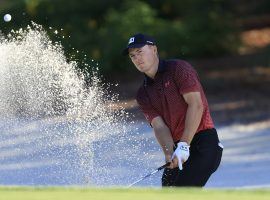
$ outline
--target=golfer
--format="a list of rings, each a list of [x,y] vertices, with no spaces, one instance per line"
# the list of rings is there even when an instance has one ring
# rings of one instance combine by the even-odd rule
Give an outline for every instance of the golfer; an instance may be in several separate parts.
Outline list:
[[[145,75],[145,79],[138,91],[136,99],[140,108],[154,131],[157,140],[163,150],[166,162],[171,162],[170,166],[164,169],[162,179],[162,186],[190,186],[203,187],[213,172],[215,172],[219,165],[221,160],[223,148],[219,141],[218,136],[211,117],[207,100],[197,74],[193,67],[188,62],[179,59],[163,60],[159,58],[158,50],[154,39],[147,35],[138,33],[129,39],[127,47],[123,51],[123,55],[129,55],[130,59],[137,69]]]

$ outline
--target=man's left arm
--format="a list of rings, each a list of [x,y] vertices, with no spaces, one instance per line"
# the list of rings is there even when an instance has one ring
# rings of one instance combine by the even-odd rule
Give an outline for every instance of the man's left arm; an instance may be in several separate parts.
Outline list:
[[[185,126],[184,131],[177,148],[174,153],[172,157],[173,168],[179,166],[180,171],[182,168],[182,163],[183,163],[188,159],[189,155],[189,146],[198,128],[202,118],[203,110],[203,105],[201,97],[200,92],[191,92],[183,94],[183,96],[185,101],[188,105],[188,106],[185,119]]]
[[[203,110],[203,105],[201,96],[200,92],[190,92],[182,95],[185,101],[188,105],[187,112],[186,111],[185,126],[184,130],[181,140],[180,138],[180,142],[186,142],[189,146],[198,128],[202,118]]]

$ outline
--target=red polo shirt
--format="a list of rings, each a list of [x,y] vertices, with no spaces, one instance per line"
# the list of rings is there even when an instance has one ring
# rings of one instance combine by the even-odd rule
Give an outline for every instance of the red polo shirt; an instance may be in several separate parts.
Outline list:
[[[146,75],[143,85],[139,88],[136,99],[141,109],[149,123],[157,116],[161,116],[171,132],[174,142],[179,141],[181,138],[184,130],[185,122],[185,117],[188,106],[184,100],[183,94],[190,92],[200,92],[204,108],[202,118],[200,124],[196,133],[202,130],[214,128],[214,124],[210,115],[208,103],[196,72],[190,64],[182,60],[160,60],[157,73],[153,80]]]

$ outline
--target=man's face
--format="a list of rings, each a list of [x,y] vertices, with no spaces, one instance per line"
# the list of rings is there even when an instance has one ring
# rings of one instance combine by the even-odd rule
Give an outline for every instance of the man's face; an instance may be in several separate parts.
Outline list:
[[[154,65],[157,58],[157,50],[156,46],[150,45],[146,45],[140,48],[130,48],[129,51],[129,56],[131,60],[136,67],[140,72],[144,72],[144,73],[150,70],[153,65]]]

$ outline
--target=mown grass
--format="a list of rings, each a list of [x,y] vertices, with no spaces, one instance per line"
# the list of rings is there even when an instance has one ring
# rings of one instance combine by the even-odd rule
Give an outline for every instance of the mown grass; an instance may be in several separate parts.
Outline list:
[[[184,188],[178,189],[164,189],[142,188],[125,189],[119,188],[82,188],[60,187],[49,188],[47,187],[0,187],[0,200],[72,200],[70,199],[79,200],[125,200],[161,200],[165,199],[167,200],[171,199],[188,200],[258,200],[256,199],[265,200],[270,200],[270,190],[266,189],[242,190],[231,190],[209,189]]]

